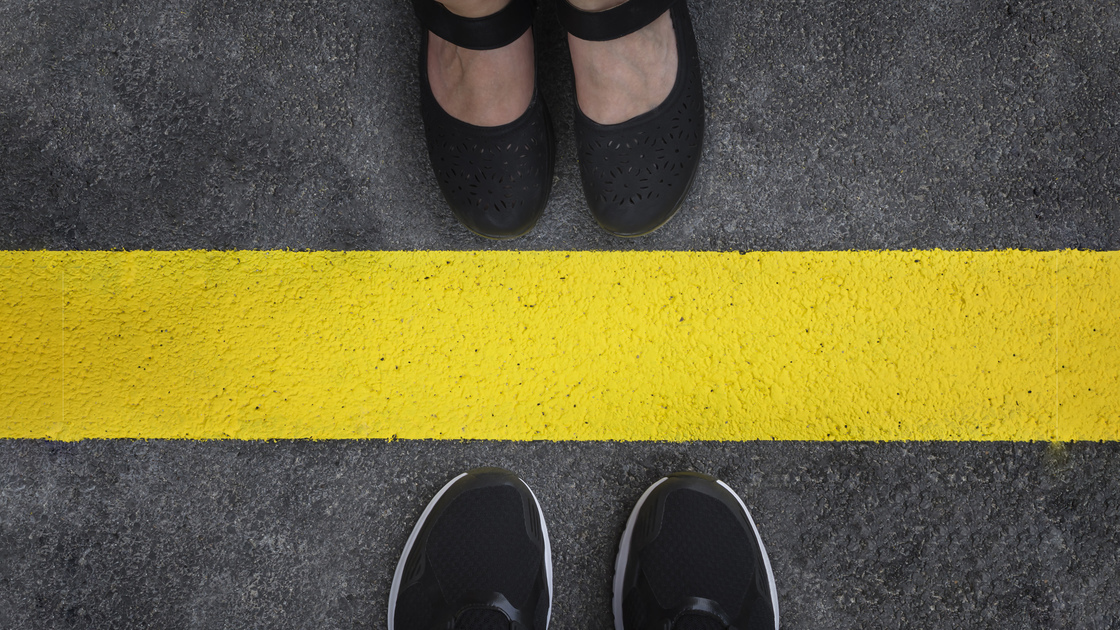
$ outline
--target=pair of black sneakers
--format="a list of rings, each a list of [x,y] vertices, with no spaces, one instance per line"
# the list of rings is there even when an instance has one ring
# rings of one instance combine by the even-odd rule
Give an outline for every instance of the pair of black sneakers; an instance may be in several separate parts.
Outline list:
[[[407,541],[392,582],[388,612],[388,630],[547,630],[554,588],[549,534],[539,502],[526,484],[513,473],[499,468],[479,468],[459,475],[440,490],[425,509]],[[774,578],[766,552],[751,516],[741,499],[723,482],[697,473],[675,473],[652,484],[637,501],[623,532],[615,567],[613,608],[616,630],[769,630],[778,628],[778,608]]]

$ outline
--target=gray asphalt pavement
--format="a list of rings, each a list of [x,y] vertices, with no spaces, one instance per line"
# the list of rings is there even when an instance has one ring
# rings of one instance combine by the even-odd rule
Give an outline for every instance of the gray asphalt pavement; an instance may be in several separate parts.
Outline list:
[[[1120,626],[1120,444],[936,444],[704,443],[220,442],[113,441],[73,443],[0,442],[0,628],[383,628],[391,573],[412,524],[435,491],[457,473],[477,465],[503,465],[521,474],[540,498],[550,531],[557,574],[553,628],[613,629],[609,603],[614,554],[629,509],[645,487],[666,473],[686,468],[718,475],[741,494],[755,517],[775,570],[784,628],[1053,628],[1106,629]]]
[[[703,61],[709,136],[695,191],[671,226],[649,237],[628,242],[600,232],[584,207],[573,150],[570,64],[551,1],[541,2],[538,24],[541,88],[556,117],[560,161],[551,205],[533,234],[506,244],[493,244],[462,230],[444,207],[427,164],[418,109],[416,66],[419,27],[404,0],[174,1],[153,3],[9,0],[0,6],[0,246],[6,249],[204,248],[381,249],[691,249],[750,250],[958,248],[1117,249],[1120,237],[1120,7],[1115,0],[960,1],[716,0],[691,2]]]

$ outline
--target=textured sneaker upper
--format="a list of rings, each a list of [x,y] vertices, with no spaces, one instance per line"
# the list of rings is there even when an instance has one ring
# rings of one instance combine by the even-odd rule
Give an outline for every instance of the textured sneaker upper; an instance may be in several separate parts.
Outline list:
[[[501,592],[514,607],[522,608],[531,594],[536,574],[540,571],[541,561],[540,549],[528,538],[522,498],[513,487],[502,486],[465,492],[449,505],[431,532],[428,544],[428,557],[444,595],[450,601],[456,601],[473,592]]]
[[[473,608],[462,611],[455,620],[454,630],[510,630],[511,622],[501,611],[485,608]]]
[[[658,601],[667,606],[690,597],[699,597],[719,602],[728,615],[737,617],[748,593],[748,586],[754,565],[742,527],[727,506],[713,497],[695,492],[683,490],[670,493],[666,498],[660,533],[643,552],[644,571]]]
[[[675,620],[672,626],[672,630],[725,630],[726,626],[717,619],[713,617],[699,614],[683,614]]]
[[[539,509],[529,489],[511,473],[494,469],[479,469],[449,486],[446,496],[434,500],[428,516],[419,524],[414,546],[406,552],[395,604],[393,630],[430,630],[435,627],[463,630],[545,630],[551,601],[547,557],[548,550]]]
[[[625,630],[660,629],[667,620],[674,630],[719,630],[730,626],[740,630],[764,629],[771,630],[775,627],[775,608],[771,600],[770,579],[761,547],[746,514],[732,494],[708,478],[697,475],[671,477],[653,489],[638,509],[624,571],[622,608]]]

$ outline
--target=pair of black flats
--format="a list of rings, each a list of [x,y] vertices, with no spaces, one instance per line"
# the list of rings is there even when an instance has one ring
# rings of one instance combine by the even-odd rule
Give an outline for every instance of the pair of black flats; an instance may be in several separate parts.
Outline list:
[[[512,472],[497,468],[480,468],[461,474],[443,487],[426,507],[406,543],[391,586],[388,613],[388,630],[547,630],[553,595],[553,574],[549,536],[540,504],[528,486]],[[724,482],[697,473],[675,473],[654,483],[639,498],[624,529],[615,566],[613,609],[616,630],[777,630],[779,618],[775,583],[766,551],[753,520],[742,500]]]
[[[604,230],[625,238],[648,234],[668,221],[680,208],[692,184],[699,164],[704,130],[704,109],[698,53],[686,0],[630,0],[610,10],[591,13],[575,9],[565,0],[556,0],[562,26],[575,37],[591,41],[610,41],[640,30],[668,11],[676,34],[678,62],[676,81],[667,99],[651,111],[619,124],[601,125],[586,117],[575,102],[575,134],[583,189],[592,215]],[[496,49],[510,44],[532,27],[535,0],[512,0],[500,12],[481,18],[459,17],[434,0],[414,0],[414,7],[426,31],[422,37],[420,64],[421,107],[431,162],[443,194],[458,220],[474,233],[493,239],[510,239],[527,233],[542,215],[551,190],[555,160],[555,143],[549,114],[536,86],[527,111],[513,122],[495,127],[477,127],[454,118],[441,108],[432,94],[426,71],[427,30],[460,47],[478,50]]]

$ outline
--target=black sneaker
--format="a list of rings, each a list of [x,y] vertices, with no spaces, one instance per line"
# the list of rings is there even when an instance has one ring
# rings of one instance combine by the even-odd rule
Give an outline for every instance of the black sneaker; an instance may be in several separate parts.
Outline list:
[[[498,468],[478,468],[459,475],[440,490],[425,509],[407,541],[392,582],[388,611],[388,630],[547,630],[552,597],[552,569],[549,539],[540,505],[530,489],[514,473]]]
[[[615,570],[613,606],[616,630],[777,630],[779,619],[775,583],[765,548],[750,514],[740,498],[724,482],[697,473],[674,473],[649,487],[634,506],[622,537]]]

